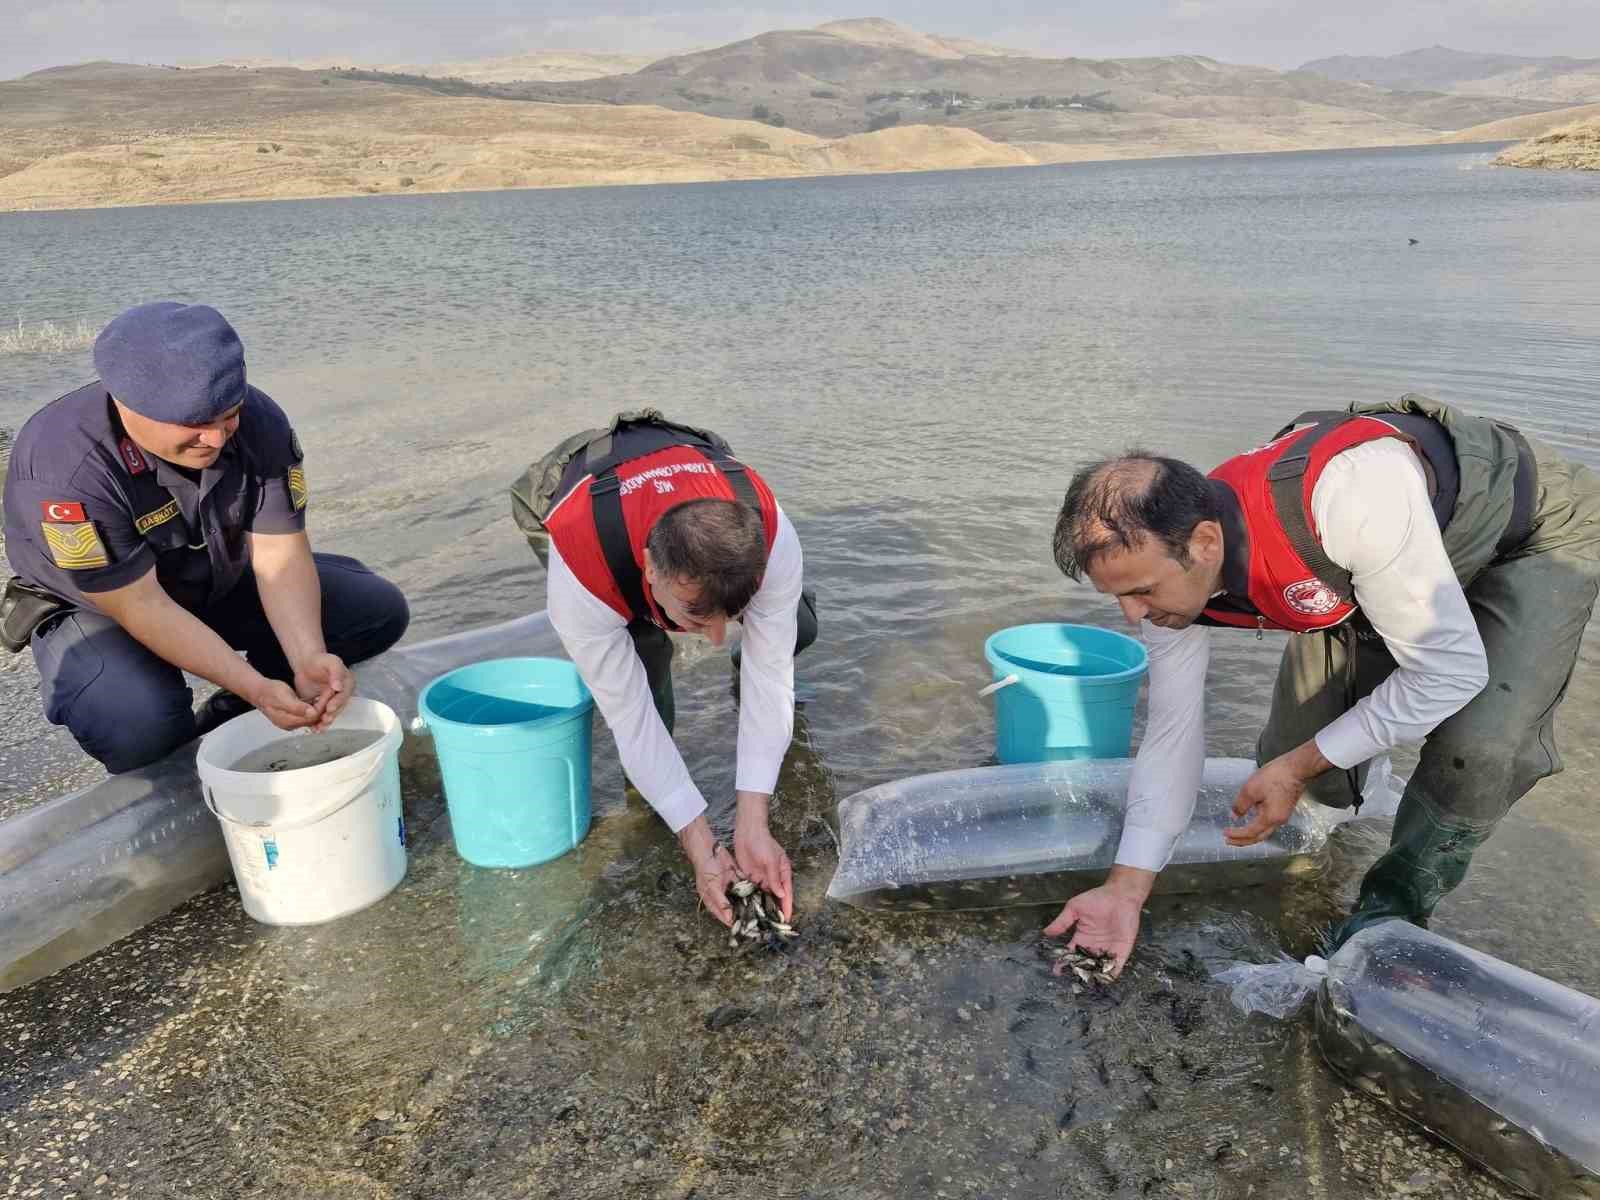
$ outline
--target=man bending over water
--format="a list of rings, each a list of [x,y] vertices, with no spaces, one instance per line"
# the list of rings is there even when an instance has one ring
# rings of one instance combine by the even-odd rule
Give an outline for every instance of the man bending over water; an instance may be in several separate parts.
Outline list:
[[[611,729],[629,779],[674,832],[695,871],[697,891],[708,909],[726,925],[734,920],[726,891],[742,874],[779,898],[786,921],[793,913],[790,859],[768,830],[768,803],[793,732],[793,659],[817,637],[814,603],[802,589],[803,558],[796,532],[761,476],[734,459],[725,441],[706,431],[668,422],[651,409],[566,439],[513,485],[513,512],[548,571],[548,617]],[[700,635],[720,647],[731,620],[743,621],[733,855],[716,842],[705,815],[707,806],[671,738],[675,715],[669,631]]]
[[[1405,790],[1388,851],[1367,871],[1353,912],[1331,931],[1333,949],[1369,923],[1400,917],[1425,926],[1438,901],[1463,880],[1473,853],[1520,796],[1562,767],[1552,732],[1600,581],[1600,477],[1507,426],[1413,394],[1394,402],[1306,415],[1271,442],[1226,461],[1208,476],[1177,460],[1136,452],[1094,464],[1073,477],[1057,522],[1054,553],[1063,572],[1117,598],[1127,619],[1141,627],[1150,655],[1149,722],[1130,782],[1127,815],[1115,866],[1104,884],[1073,898],[1045,933],[1074,933],[1074,943],[1114,952],[1119,971],[1136,942],[1142,905],[1192,814],[1205,754],[1203,706],[1211,627],[1291,630],[1253,774],[1238,794],[1228,841],[1242,847],[1263,840],[1287,820],[1302,793],[1335,808],[1358,804],[1368,762],[1398,744],[1422,741],[1422,757]]]

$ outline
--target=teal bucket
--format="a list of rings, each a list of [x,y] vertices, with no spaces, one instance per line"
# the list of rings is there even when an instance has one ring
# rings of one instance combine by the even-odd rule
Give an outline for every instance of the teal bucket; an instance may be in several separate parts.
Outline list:
[[[1053,623],[1024,625],[1001,630],[988,638],[984,650],[995,680],[997,757],[1002,764],[1074,759],[1127,757],[1130,749],[1137,694],[1148,665],[1146,650],[1140,641],[1113,631],[1092,626]]]
[[[526,657],[491,660],[455,670],[428,683],[419,697],[419,714],[434,740],[455,843],[461,858],[476,866],[501,868],[530,866],[556,858],[575,847],[587,833],[591,819],[590,786],[593,700],[573,663],[563,659]]]

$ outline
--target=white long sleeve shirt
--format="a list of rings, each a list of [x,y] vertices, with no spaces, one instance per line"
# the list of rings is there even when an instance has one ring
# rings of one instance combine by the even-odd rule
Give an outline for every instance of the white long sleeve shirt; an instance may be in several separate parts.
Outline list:
[[[1354,447],[1331,458],[1312,491],[1312,513],[1325,554],[1352,574],[1356,604],[1389,649],[1398,668],[1370,694],[1315,735],[1318,749],[1335,767],[1350,768],[1400,744],[1418,742],[1477,695],[1489,682],[1486,655],[1474,618],[1444,548],[1420,461],[1406,443],[1384,438]],[[1132,772],[1126,818],[1117,863],[1157,871],[1166,865],[1174,845],[1192,817],[1205,757],[1204,692],[1211,629],[1200,625],[1170,631],[1142,621],[1141,630],[1150,658],[1148,726]]]
[[[705,811],[706,803],[653,704],[643,663],[634,650],[625,619],[583,586],[552,544],[548,572],[547,604],[550,620],[613,733],[623,767],[633,784],[675,833]],[[781,509],[777,509],[778,527],[761,585],[743,615],[736,781],[737,790],[771,794],[793,733],[793,661],[803,569],[801,545],[793,526]]]

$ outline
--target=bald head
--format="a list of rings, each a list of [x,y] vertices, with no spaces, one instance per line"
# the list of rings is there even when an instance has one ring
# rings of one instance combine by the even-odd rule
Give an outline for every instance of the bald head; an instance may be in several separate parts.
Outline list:
[[[1139,450],[1131,450],[1122,455],[1093,463],[1079,470],[1071,480],[1055,528],[1053,550],[1058,567],[1070,578],[1080,579],[1102,555],[1114,550],[1132,551],[1153,539],[1181,566],[1188,567],[1190,540],[1200,522],[1219,520],[1219,509],[1207,478],[1188,463]]]

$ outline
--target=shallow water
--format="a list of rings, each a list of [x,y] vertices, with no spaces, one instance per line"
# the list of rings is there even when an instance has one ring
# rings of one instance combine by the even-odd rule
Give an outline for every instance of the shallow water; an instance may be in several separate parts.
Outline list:
[[[577,852],[531,872],[476,871],[456,859],[426,745],[403,758],[410,874],[386,902],[334,925],[305,931],[258,927],[224,889],[72,970],[1,1000],[0,1190],[90,1188],[150,1196],[989,1196],[1500,1195],[1495,1185],[1328,1076],[1303,1026],[1238,1018],[1201,967],[1313,948],[1315,931],[1345,905],[1387,831],[1367,821],[1339,830],[1326,871],[1310,884],[1153,901],[1145,941],[1115,995],[1072,997],[1033,951],[1048,909],[907,917],[824,905],[838,798],[907,773],[982,764],[994,749],[983,640],[997,628],[1044,619],[1118,624],[1116,607],[1060,577],[1048,555],[1051,523],[1073,463],[1136,441],[1211,465],[1304,410],[1416,389],[1512,420],[1594,466],[1600,389],[1600,177],[1490,170],[1484,149],[1451,147],[835,180],[0,216],[0,300],[29,320],[103,320],[126,304],[168,295],[217,303],[244,333],[252,378],[291,412],[308,452],[315,544],[359,556],[407,588],[418,638],[513,616],[542,605],[542,575],[508,518],[505,484],[565,433],[644,403],[722,431],[766,475],[801,533],[823,632],[797,668],[808,701],[774,801],[774,826],[795,859],[800,947],[734,960],[695,900],[671,835],[624,787],[604,724],[596,724],[595,828]],[[1588,640],[1558,727],[1568,770],[1518,805],[1434,928],[1591,994],[1600,994],[1598,753],[1581,734],[1600,716],[1595,638]],[[65,735],[38,722],[27,658],[0,663],[0,816],[92,776]],[[720,822],[732,804],[734,704],[726,655],[689,641],[677,658],[679,741]],[[1217,637],[1207,721],[1211,754],[1252,754],[1281,641]],[[88,378],[81,356],[0,360],[0,426]],[[707,1019],[729,1004],[750,1014],[712,1030]]]
[[[236,772],[257,773],[292,771],[325,765],[356,754],[366,749],[382,738],[381,731],[350,729],[293,735],[274,740],[249,752],[230,765],[229,769]]]

